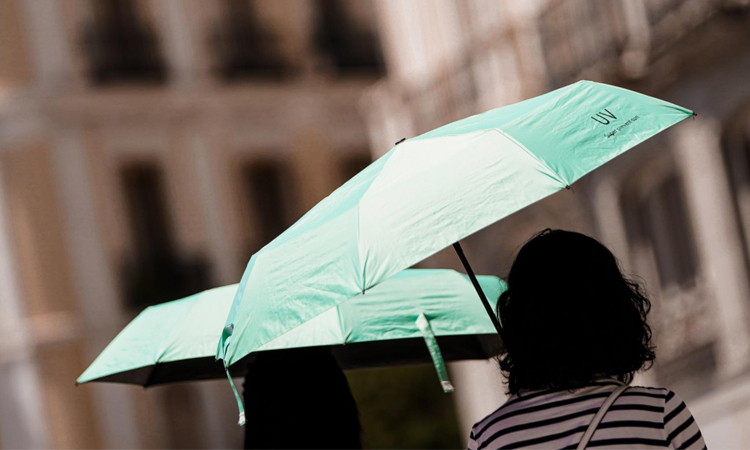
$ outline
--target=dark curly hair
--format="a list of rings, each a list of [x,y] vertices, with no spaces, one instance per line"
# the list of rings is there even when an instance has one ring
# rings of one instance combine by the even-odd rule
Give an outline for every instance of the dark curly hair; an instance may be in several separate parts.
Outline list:
[[[508,288],[499,298],[497,312],[502,324],[503,351],[499,356],[500,366],[507,378],[509,393],[515,394],[522,390],[553,389],[574,389],[602,377],[614,378],[629,384],[635,372],[649,368],[656,357],[651,343],[652,333],[646,319],[652,305],[638,283],[624,276],[614,255],[598,241],[581,233],[546,229],[529,240],[518,253],[507,278]]]

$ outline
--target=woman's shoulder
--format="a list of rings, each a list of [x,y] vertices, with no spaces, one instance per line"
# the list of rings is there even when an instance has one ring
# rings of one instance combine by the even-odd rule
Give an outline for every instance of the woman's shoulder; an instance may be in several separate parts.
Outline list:
[[[654,393],[663,394],[662,425],[667,441],[672,448],[697,449],[705,449],[706,445],[698,425],[684,400],[676,393],[670,389],[664,388],[653,388],[635,387],[638,389],[643,389]]]
[[[663,412],[666,415],[685,404],[682,398],[674,391],[668,388],[662,387],[630,386],[622,395],[626,397],[631,396],[645,397],[662,400],[661,401]]]
[[[470,441],[484,441],[498,432],[503,433],[516,428],[532,428],[547,422],[554,423],[565,417],[584,421],[596,412],[601,404],[621,383],[608,380],[599,380],[584,387],[573,390],[544,390],[525,392],[512,395],[501,406],[478,422],[471,428]],[[672,391],[663,387],[629,386],[619,397],[611,409],[618,412],[617,416],[627,419],[647,420],[654,423],[662,423],[667,413],[679,406],[671,404],[680,398]]]

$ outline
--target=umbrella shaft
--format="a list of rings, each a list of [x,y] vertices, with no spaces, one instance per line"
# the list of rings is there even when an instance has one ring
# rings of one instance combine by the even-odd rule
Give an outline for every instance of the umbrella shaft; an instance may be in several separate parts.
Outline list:
[[[495,328],[499,335],[501,334],[501,326],[497,317],[486,297],[465,255],[459,242],[455,242],[453,247],[460,259],[481,301]]]

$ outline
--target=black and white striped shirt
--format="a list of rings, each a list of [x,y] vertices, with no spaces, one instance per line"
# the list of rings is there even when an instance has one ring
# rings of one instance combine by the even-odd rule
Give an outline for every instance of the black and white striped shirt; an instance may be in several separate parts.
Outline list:
[[[617,388],[616,383],[607,380],[594,382],[590,386],[573,391],[561,390],[548,390],[527,392],[511,396],[503,406],[472,427],[468,445],[469,449],[505,449],[520,448],[575,449],[595,414],[613,390]],[[697,424],[683,401],[673,392],[663,388],[628,387],[610,407],[586,448],[632,448],[706,449],[705,443]]]

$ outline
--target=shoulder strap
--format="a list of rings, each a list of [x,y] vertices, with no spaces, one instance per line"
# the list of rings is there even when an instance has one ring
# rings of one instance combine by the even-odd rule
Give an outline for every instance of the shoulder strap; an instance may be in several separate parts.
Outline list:
[[[605,401],[597,412],[578,445],[576,450],[581,450],[585,449],[601,421],[610,407],[615,401],[629,386],[624,384],[614,390]]]

